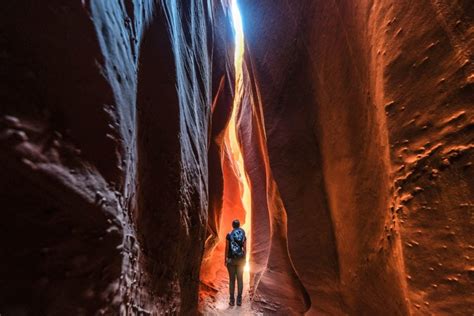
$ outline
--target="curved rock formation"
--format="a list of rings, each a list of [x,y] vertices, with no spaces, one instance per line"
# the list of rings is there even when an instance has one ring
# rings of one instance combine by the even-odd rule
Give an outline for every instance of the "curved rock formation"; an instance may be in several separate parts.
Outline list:
[[[128,315],[195,314],[208,308],[227,279],[223,264],[224,237],[233,218],[249,216],[242,205],[240,175],[225,140],[234,105],[239,107],[237,120],[238,136],[251,189],[250,286],[253,310],[267,314],[302,315],[473,315],[472,295],[474,245],[472,214],[474,210],[474,73],[473,60],[474,32],[472,0],[371,1],[351,0],[239,0],[245,29],[242,94],[235,92],[234,45],[230,15],[230,0],[192,0],[174,1],[140,0],[107,1],[99,0],[19,0],[0,3],[0,200],[2,219],[0,226],[0,315]]]
[[[414,6],[395,1],[374,2],[370,1],[298,1],[244,1],[241,6],[244,13],[248,55],[258,91],[254,91],[256,103],[262,108],[270,165],[286,210],[288,247],[291,262],[311,299],[309,314],[372,314],[445,313],[449,306],[456,306],[455,313],[469,313],[469,256],[472,246],[467,227],[473,227],[466,217],[472,196],[469,165],[472,134],[469,130],[469,107],[472,103],[472,92],[469,88],[472,75],[472,30],[468,4],[423,1]],[[433,248],[413,249],[421,246],[405,241],[412,234],[418,235],[417,239],[434,238],[423,235],[446,223],[442,220],[431,223],[428,215],[420,219],[417,211],[408,206],[403,216],[398,205],[407,203],[412,198],[407,192],[438,191],[446,186],[462,186],[459,207],[454,209],[452,192],[445,195],[445,207],[451,222],[464,218],[464,222],[448,226]],[[452,133],[462,144],[438,144],[443,134],[420,132],[431,128],[436,114],[425,113],[428,108],[441,109],[447,98],[455,100],[457,110],[437,112],[441,121],[453,123],[443,133]],[[450,166],[449,153],[460,160],[458,168],[444,169],[446,183],[434,182],[417,185],[421,173],[429,173],[426,156]],[[448,248],[447,239],[451,239],[452,253],[465,254],[464,263],[454,256],[443,256],[450,268],[444,268],[446,281],[434,278],[435,257],[427,259],[428,253],[435,254],[438,247]],[[260,295],[277,302],[289,294],[275,286],[256,290]],[[443,302],[432,298],[439,297],[436,282],[446,283],[445,292],[451,291],[450,299]],[[429,210],[440,202],[425,199],[421,203]],[[438,83],[445,86],[438,95],[428,99],[429,91],[436,91]],[[399,225],[400,217],[416,217],[415,223],[407,224],[408,219]],[[253,212],[265,211],[265,202],[259,202]],[[418,127],[408,131],[402,121]],[[283,260],[285,256],[269,258],[269,262]],[[451,72],[456,73],[449,82],[444,77]],[[432,122],[423,127],[416,120]],[[414,287],[414,275],[419,275],[419,280]],[[405,260],[406,244],[411,247]],[[405,144],[417,141],[412,149]],[[430,261],[431,268],[423,265]]]
[[[206,229],[208,194],[207,183],[208,121],[210,116],[212,51],[212,15],[210,2],[194,1],[167,3],[149,0],[103,1],[68,1],[56,0],[45,3],[26,1],[1,3],[2,72],[1,141],[2,177],[0,181],[3,216],[1,231],[2,263],[0,274],[0,313],[8,315],[27,314],[131,314],[192,313],[197,307],[199,271]]]

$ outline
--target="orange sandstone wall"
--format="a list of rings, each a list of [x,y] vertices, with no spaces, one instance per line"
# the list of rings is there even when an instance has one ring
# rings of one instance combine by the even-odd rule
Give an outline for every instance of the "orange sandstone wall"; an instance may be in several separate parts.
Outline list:
[[[291,292],[302,301],[309,295],[308,314],[466,314],[472,313],[472,303],[468,295],[472,280],[472,179],[472,47],[472,5],[466,1],[378,1],[243,1],[241,2],[247,45],[248,67],[252,70],[254,107],[261,108],[270,169],[281,196],[286,217],[280,221],[285,225],[288,253],[272,256],[266,253],[261,260],[261,247],[254,249],[259,274],[271,273],[274,265],[289,259],[305,291],[287,289],[277,284],[265,286],[255,283],[255,291],[264,309],[271,310]],[[254,219],[260,213],[271,212],[263,201],[256,201]],[[254,232],[254,245],[266,243],[268,233],[259,238]],[[252,148],[256,143],[247,135],[243,147]],[[253,220],[254,231],[269,225]],[[242,133],[252,134],[243,122]],[[252,162],[252,149],[246,149]],[[295,312],[303,305],[294,304]]]
[[[352,0],[240,0],[246,37],[245,92],[240,115],[240,137],[252,190],[252,280],[253,308],[269,313],[320,315],[473,315],[472,295],[474,244],[473,235],[474,185],[473,3],[468,0]],[[79,0],[50,0],[47,4],[29,0],[1,2],[0,7],[0,200],[2,220],[0,224],[0,314],[193,314],[197,311],[199,284],[213,296],[212,283],[220,279],[213,264],[223,264],[222,236],[239,202],[235,195],[236,182],[221,143],[230,116],[233,96],[233,40],[225,1]]]

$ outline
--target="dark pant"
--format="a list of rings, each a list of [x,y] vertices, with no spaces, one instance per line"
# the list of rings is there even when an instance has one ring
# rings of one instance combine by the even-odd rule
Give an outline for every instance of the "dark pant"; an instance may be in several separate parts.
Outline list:
[[[229,274],[229,284],[230,300],[234,300],[235,282],[236,278],[237,278],[238,290],[238,297],[237,295],[238,300],[241,300],[242,296],[243,288],[243,277],[244,265],[242,264],[234,265],[236,264],[228,264],[227,267]]]

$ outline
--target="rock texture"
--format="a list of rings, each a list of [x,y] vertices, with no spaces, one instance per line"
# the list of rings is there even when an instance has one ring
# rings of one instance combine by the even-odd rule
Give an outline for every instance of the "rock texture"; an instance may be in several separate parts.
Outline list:
[[[258,273],[264,275],[254,283],[257,305],[271,311],[292,293],[303,301],[308,293],[307,314],[460,314],[472,314],[472,301],[468,294],[472,287],[472,181],[471,172],[473,134],[470,128],[472,121],[472,5],[466,2],[421,1],[416,4],[397,1],[245,1],[241,2],[248,49],[248,66],[255,81],[249,106],[254,113],[260,110],[271,171],[266,171],[267,176],[274,175],[287,217],[279,219],[285,226],[288,253],[267,253],[269,233],[255,234],[253,251]],[[283,264],[289,257],[294,268],[293,282],[301,281],[305,289],[280,286],[263,277],[276,273],[274,265]],[[274,215],[264,200],[254,200],[254,231],[273,227],[275,218],[265,222],[266,212]],[[253,129],[242,127],[249,162],[255,160]],[[284,305],[299,314],[304,306],[296,300],[293,305]],[[260,185],[262,177],[252,180]]]
[[[211,76],[213,39],[211,2],[200,1],[166,2],[145,0],[107,1],[70,1],[56,0],[45,3],[27,0],[0,4],[1,75],[0,138],[2,223],[0,230],[2,257],[0,272],[0,314],[5,315],[43,314],[59,315],[192,313],[196,310],[200,267],[206,229],[208,194],[208,135],[212,86]]]
[[[474,229],[474,172],[471,166],[474,161],[474,68],[473,63],[474,35],[474,7],[471,1],[421,1],[411,5],[395,2],[393,6],[379,5],[374,9],[387,17],[380,21],[377,37],[385,40],[380,52],[380,61],[384,68],[384,103],[390,140],[392,172],[394,179],[393,206],[401,222],[401,232],[410,301],[414,314],[465,315],[474,313],[473,283]]]
[[[228,0],[159,1],[155,0],[51,0],[47,1],[19,0],[0,3],[0,242],[0,315],[192,315],[204,311],[227,282],[223,267],[224,237],[233,218],[246,218],[239,194],[240,183],[223,139],[235,101],[234,45]],[[254,312],[289,315],[473,315],[474,109],[473,85],[474,7],[470,0],[320,0],[240,0],[246,44],[243,68],[243,91],[238,118],[239,138],[252,191],[250,295]]]

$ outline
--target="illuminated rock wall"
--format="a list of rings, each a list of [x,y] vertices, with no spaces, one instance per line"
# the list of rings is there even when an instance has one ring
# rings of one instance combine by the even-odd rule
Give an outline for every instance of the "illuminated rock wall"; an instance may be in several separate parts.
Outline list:
[[[308,314],[441,314],[468,314],[473,311],[468,296],[472,273],[469,262],[472,255],[471,219],[473,190],[472,173],[472,42],[472,5],[465,1],[420,1],[415,4],[401,1],[241,1],[248,51],[248,65],[254,79],[252,107],[262,111],[271,172],[278,187],[286,214],[288,253],[298,279],[305,289],[279,287],[278,282],[264,286],[256,285],[257,305],[271,311],[291,293],[302,301],[309,295]],[[286,260],[287,255],[273,256],[266,251],[269,233],[265,231],[260,240],[254,240],[258,272],[273,273],[273,265]],[[243,128],[249,161],[253,161],[253,131]],[[255,200],[254,213],[269,211],[264,200]],[[268,224],[254,222],[254,230],[264,230]],[[295,300],[294,311],[300,310],[302,304]],[[263,219],[266,215],[253,214]]]
[[[224,280],[215,267],[223,264],[223,238],[232,218],[245,216],[237,189],[240,185],[224,142],[235,94],[234,51],[228,1],[79,0],[3,1],[0,6],[0,200],[2,219],[0,226],[0,315],[193,314],[197,310],[200,279],[202,296],[214,297],[216,282]],[[243,68],[243,96],[238,121],[238,133],[252,192],[251,286],[254,308],[268,313],[321,315],[472,315],[473,250],[472,215],[474,202],[473,145],[473,6],[469,0],[370,1],[240,0],[246,44]]]

